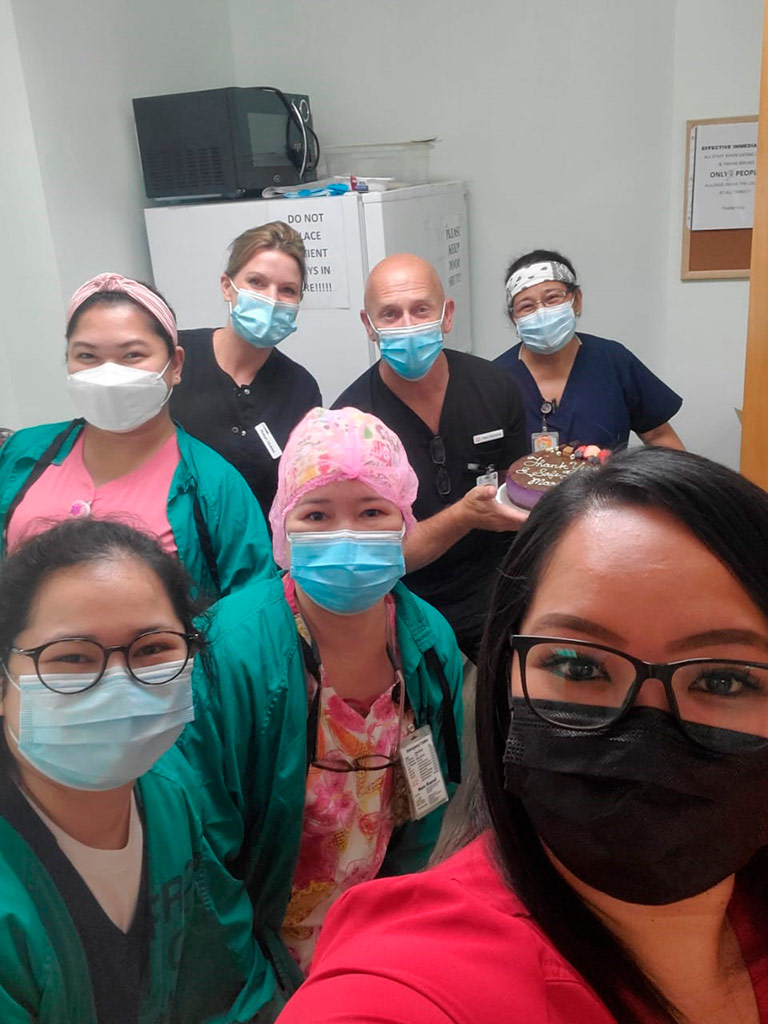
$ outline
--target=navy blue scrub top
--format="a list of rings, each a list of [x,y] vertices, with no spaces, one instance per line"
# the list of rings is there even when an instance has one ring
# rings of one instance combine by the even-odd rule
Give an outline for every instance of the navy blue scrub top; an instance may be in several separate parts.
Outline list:
[[[576,442],[614,449],[627,445],[630,431],[642,434],[667,422],[680,410],[682,399],[649,370],[635,355],[618,342],[579,332],[580,346],[559,404],[555,412],[546,417],[546,429],[559,432],[560,443]],[[518,344],[493,361],[511,372],[519,385],[524,401],[528,436],[542,429],[541,403],[552,396],[543,396],[529,370],[519,357],[522,344]]]

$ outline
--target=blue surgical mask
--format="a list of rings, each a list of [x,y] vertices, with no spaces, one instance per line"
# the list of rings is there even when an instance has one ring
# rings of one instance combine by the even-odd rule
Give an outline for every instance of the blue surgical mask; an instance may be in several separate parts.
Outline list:
[[[522,342],[533,352],[543,355],[553,354],[565,347],[575,334],[576,318],[571,301],[554,306],[542,307],[530,314],[515,321],[517,333]]]
[[[405,573],[405,566],[402,543],[403,531],[363,531],[342,530],[325,532],[288,532],[291,559],[290,570],[291,577],[312,601],[329,611],[344,615],[356,614],[369,609],[388,593]]]
[[[191,658],[182,671],[170,682],[157,685],[144,685],[136,681],[120,666],[107,670],[95,686],[77,694],[50,691],[35,675],[21,675],[16,683],[9,675],[9,683],[20,691],[19,736],[11,733],[23,758],[47,778],[70,788],[97,791],[113,789],[138,779],[176,742],[186,723],[194,719],[193,695],[191,683],[192,663]],[[60,685],[78,686],[78,677],[73,674],[61,674]],[[159,666],[160,679],[168,676],[168,665]],[[151,683],[151,673],[144,676]]]
[[[235,332],[241,337],[257,348],[272,348],[296,331],[296,318],[300,304],[276,301],[265,295],[245,289],[237,289],[230,279],[230,283],[237,293],[239,299],[233,308],[230,302],[230,317]]]
[[[381,357],[395,373],[407,380],[415,381],[421,379],[427,374],[443,348],[442,324],[445,310],[445,305],[439,319],[431,322],[390,329],[373,327],[379,337]]]

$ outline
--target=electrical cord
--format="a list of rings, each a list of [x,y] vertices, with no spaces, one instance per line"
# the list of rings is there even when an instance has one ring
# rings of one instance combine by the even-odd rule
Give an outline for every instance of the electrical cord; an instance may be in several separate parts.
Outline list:
[[[274,93],[279,99],[288,113],[288,118],[286,122],[286,154],[299,173],[299,181],[303,182],[307,173],[315,172],[319,161],[320,153],[320,145],[317,135],[312,127],[305,124],[300,112],[295,103],[289,101],[287,97],[280,89],[270,86],[261,86],[262,90]],[[295,118],[302,136],[302,156],[299,168],[290,139],[291,123]],[[309,160],[309,134],[313,138],[315,152],[313,160]]]
[[[290,106],[297,118],[301,130],[303,142],[302,151],[302,158],[301,167],[299,171],[299,181],[303,182],[307,164],[308,152],[308,140],[306,128],[302,117],[295,103],[291,102]]]
[[[308,169],[309,172],[315,173],[319,162],[321,149],[318,137],[314,130],[311,126],[308,126],[308,130],[314,141],[315,147],[315,156],[313,161],[309,164]]]

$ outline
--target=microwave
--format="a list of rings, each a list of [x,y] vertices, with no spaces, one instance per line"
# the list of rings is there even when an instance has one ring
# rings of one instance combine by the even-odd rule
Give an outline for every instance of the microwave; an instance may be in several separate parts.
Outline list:
[[[149,199],[171,201],[220,198],[236,198],[260,194],[265,187],[297,185],[314,178],[319,155],[319,144],[313,128],[309,97],[301,94],[284,93],[273,87],[233,87],[133,99],[133,109],[146,193]]]

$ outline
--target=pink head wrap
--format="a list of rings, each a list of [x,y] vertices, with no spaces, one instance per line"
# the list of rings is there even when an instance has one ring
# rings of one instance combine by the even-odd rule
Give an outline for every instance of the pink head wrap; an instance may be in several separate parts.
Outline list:
[[[99,292],[124,292],[150,313],[171,336],[174,346],[178,344],[177,326],[174,315],[166,303],[150,289],[141,283],[114,273],[103,273],[86,282],[76,290],[69,302],[66,313],[67,328],[73,316],[86,299]]]
[[[337,410],[311,409],[294,429],[287,442],[279,465],[277,492],[270,511],[274,553],[277,564],[286,569],[289,563],[284,523],[287,514],[305,494],[321,486],[343,480],[359,480],[371,487],[374,492],[397,506],[403,515],[406,534],[416,525],[411,507],[418,491],[418,480],[398,436],[375,416],[350,407]]]

